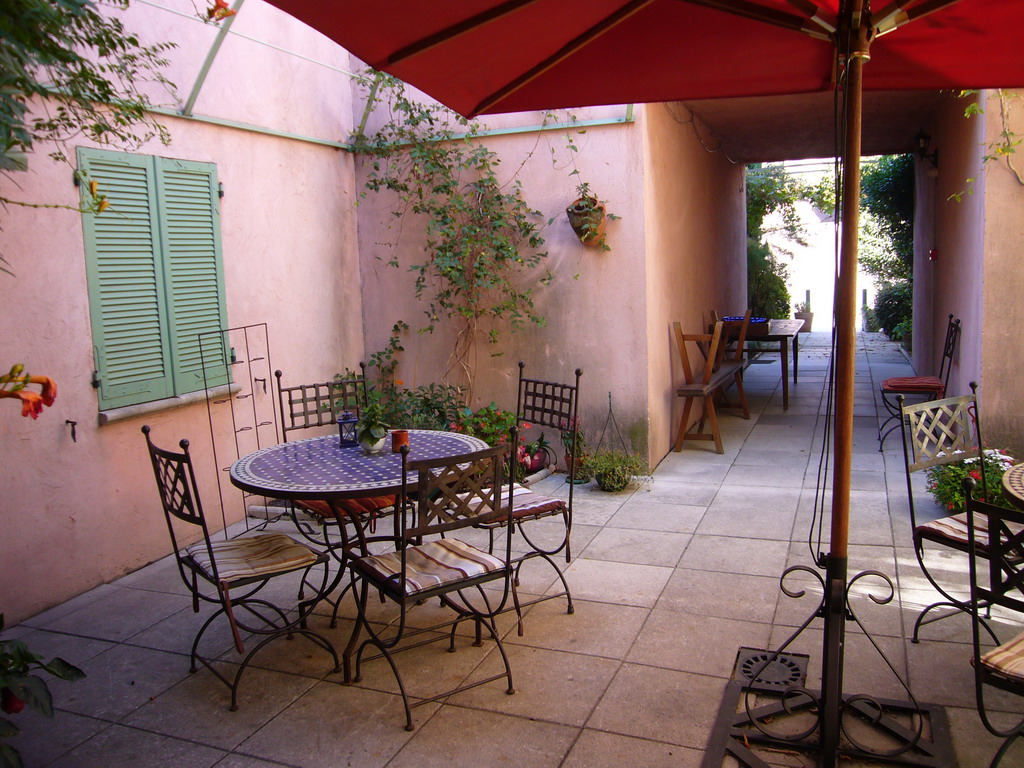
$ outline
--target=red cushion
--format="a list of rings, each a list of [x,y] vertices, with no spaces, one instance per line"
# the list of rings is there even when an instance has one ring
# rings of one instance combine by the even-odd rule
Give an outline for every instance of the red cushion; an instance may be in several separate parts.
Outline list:
[[[394,506],[397,498],[393,495],[351,499],[342,499],[335,502],[341,512],[350,512],[360,515],[371,515],[384,508]],[[334,517],[329,504],[325,500],[299,500],[294,502],[316,516],[323,517]]]
[[[913,377],[893,377],[883,381],[881,387],[883,391],[892,392],[923,393],[933,393],[940,398],[944,392],[944,384],[939,378],[932,376],[915,376]]]

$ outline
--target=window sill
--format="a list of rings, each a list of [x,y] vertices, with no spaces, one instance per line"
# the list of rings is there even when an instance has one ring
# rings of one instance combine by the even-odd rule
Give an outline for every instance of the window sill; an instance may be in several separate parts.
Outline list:
[[[134,405],[100,411],[98,417],[98,424],[101,426],[142,416],[186,406],[206,401],[208,397],[221,397],[237,393],[242,389],[237,382],[212,388],[207,392],[203,390],[182,395]]]

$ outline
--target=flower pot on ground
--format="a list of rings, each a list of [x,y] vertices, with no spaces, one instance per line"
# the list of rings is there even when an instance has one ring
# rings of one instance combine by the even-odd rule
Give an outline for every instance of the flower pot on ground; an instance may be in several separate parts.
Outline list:
[[[794,318],[805,321],[801,330],[804,332],[811,332],[812,328],[813,315],[808,302],[800,302],[795,305]]]
[[[623,490],[628,487],[635,477],[649,476],[649,469],[645,460],[638,456],[618,451],[600,451],[586,458],[586,465],[596,481],[599,489],[608,492],[615,492]]]

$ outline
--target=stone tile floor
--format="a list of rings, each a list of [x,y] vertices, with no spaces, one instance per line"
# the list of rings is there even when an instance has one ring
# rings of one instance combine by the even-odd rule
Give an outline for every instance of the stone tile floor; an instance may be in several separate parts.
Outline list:
[[[722,415],[725,455],[714,454],[710,443],[690,444],[663,459],[650,481],[614,495],[584,485],[576,491],[573,561],[567,572],[576,600],[576,614],[566,615],[561,599],[541,603],[528,610],[523,638],[508,619],[501,622],[518,692],[510,697],[498,682],[414,710],[415,732],[406,733],[395,681],[383,660],[367,664],[360,684],[342,686],[324,654],[303,641],[273,643],[257,656],[241,687],[239,712],[228,712],[228,691],[205,670],[189,675],[187,652],[198,623],[171,561],[165,559],[8,629],[42,655],[60,655],[87,671],[85,681],[51,684],[58,712],[54,721],[28,714],[17,717],[23,734],[13,741],[29,766],[88,768],[319,766],[374,768],[499,765],[530,767],[699,766],[739,647],[771,648],[785,641],[815,607],[781,593],[778,578],[788,565],[811,565],[818,545],[809,546],[822,444],[823,389],[829,360],[828,335],[815,332],[801,343],[800,381],[791,387],[791,408],[783,413],[777,356],[751,366],[746,377],[752,420]],[[894,602],[878,607],[859,589],[853,605],[919,700],[946,706],[959,767],[986,766],[999,742],[984,731],[974,707],[968,621],[962,616],[930,626],[917,646],[907,641],[917,611],[932,598],[912,552],[901,449],[896,434],[878,452],[878,381],[911,371],[903,353],[876,333],[858,336],[850,561],[850,573],[871,567],[890,575],[898,591]],[[475,649],[467,640],[454,655],[433,644],[398,657],[412,695],[424,696],[495,667],[493,643]],[[905,699],[901,688],[860,630],[850,627],[845,690]],[[809,685],[819,684],[822,629],[817,619],[789,650],[810,655]],[[555,581],[543,563],[533,560],[524,576],[523,593],[543,594]],[[336,630],[319,614],[312,624],[342,647],[355,611],[349,603]],[[779,765],[812,765],[812,757],[779,753]],[[224,632],[212,640],[223,647],[225,667],[236,657]],[[565,493],[566,485],[556,476],[541,482],[545,492]],[[919,484],[916,497],[926,514],[940,515]],[[966,584],[962,563],[949,559],[950,575]],[[1024,749],[1004,764],[1024,765]],[[377,621],[390,620],[383,608],[374,608]],[[1017,712],[1022,704],[1008,698],[1005,708]]]

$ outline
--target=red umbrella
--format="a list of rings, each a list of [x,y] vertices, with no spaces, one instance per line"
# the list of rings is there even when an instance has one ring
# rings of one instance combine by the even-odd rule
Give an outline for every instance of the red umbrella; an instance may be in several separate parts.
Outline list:
[[[333,38],[369,65],[396,75],[464,115],[611,104],[830,91],[833,87],[834,35],[839,16],[839,0],[505,0],[473,0],[417,2],[406,0],[326,4],[319,0],[269,0],[275,5]],[[864,73],[865,90],[916,90],[1024,85],[1024,60],[1019,51],[1024,9],[1018,0],[904,0],[874,8],[873,23],[882,28],[871,48],[871,64]]]
[[[841,89],[846,107],[842,215],[843,229],[837,297],[836,406],[831,540],[826,575],[827,587],[820,748],[822,766],[836,764],[842,704],[842,665],[853,414],[857,247],[862,92],[1024,86],[1024,56],[1020,56],[1020,31],[1024,26],[1024,0],[885,0],[876,8],[867,0],[458,0],[384,0],[326,5],[320,0],[268,0],[273,4],[321,31],[372,66],[396,75],[464,115],[611,104],[809,93]]]

